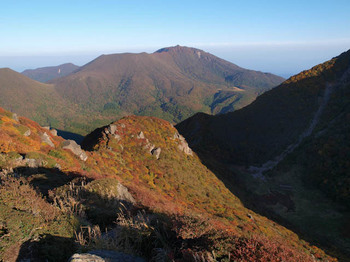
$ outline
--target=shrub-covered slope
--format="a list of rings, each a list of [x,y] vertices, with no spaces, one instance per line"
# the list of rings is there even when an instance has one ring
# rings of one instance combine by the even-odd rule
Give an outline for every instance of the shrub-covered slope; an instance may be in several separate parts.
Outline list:
[[[342,94],[333,91],[333,86],[335,86],[349,68],[348,59],[350,51],[292,77],[279,86],[262,95],[250,105],[238,111],[211,117],[200,114],[194,116],[180,123],[177,127],[189,141],[191,145],[201,150],[213,150],[217,147],[235,163],[246,164],[262,164],[280,153],[291,144],[295,143],[303,132],[307,130],[322,102],[329,99],[330,92],[325,92],[328,86],[333,96]]]
[[[89,151],[66,149],[67,141],[55,135],[55,131],[43,128],[34,122],[1,109],[0,114],[0,163],[1,173],[0,208],[5,211],[0,213],[0,257],[6,261],[15,261],[16,257],[23,259],[62,261],[67,255],[92,249],[111,249],[140,255],[149,259],[157,257],[187,261],[202,257],[207,260],[220,259],[263,261],[311,261],[315,258],[330,260],[322,251],[300,239],[297,235],[281,226],[245,208],[237,198],[204,166],[171,124],[158,118],[130,116],[99,129],[86,137],[83,146]],[[102,236],[105,227],[108,233]]]

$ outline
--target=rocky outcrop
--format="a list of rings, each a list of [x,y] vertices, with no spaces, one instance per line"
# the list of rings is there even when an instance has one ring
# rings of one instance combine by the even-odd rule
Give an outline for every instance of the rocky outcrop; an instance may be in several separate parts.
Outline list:
[[[28,158],[24,159],[26,166],[32,168],[38,168],[39,166],[43,166],[42,165],[41,161],[36,159],[35,159]]]
[[[55,129],[51,129],[50,132],[53,136],[57,136],[57,130]]]
[[[62,147],[63,149],[67,149],[69,150],[74,154],[79,157],[82,161],[86,161],[88,158],[88,157],[85,152],[81,149],[80,145],[79,145],[73,140],[67,140],[63,142]]]
[[[12,118],[16,121],[18,122],[19,120],[18,115],[15,113],[13,113]]]
[[[161,151],[161,148],[155,148],[151,150],[151,154],[157,158],[155,159],[159,159]]]
[[[178,145],[179,150],[183,152],[188,155],[193,156],[193,152],[191,148],[189,147],[187,142],[186,141],[184,137],[177,132],[174,135],[173,139],[178,140],[179,140]]]
[[[126,187],[120,183],[117,185],[118,199],[121,200],[126,201],[130,203],[135,204],[136,202],[135,200]]]
[[[137,136],[138,139],[145,139],[144,133],[141,131]]]
[[[31,135],[31,130],[29,129],[26,131],[25,131],[23,135],[27,137]]]
[[[143,148],[146,150],[148,150],[152,155],[151,151],[152,153],[152,151],[155,147],[155,145],[150,143],[148,139],[146,139],[146,144]]]
[[[115,134],[117,130],[117,126],[114,124],[110,124],[105,131],[106,134]]]
[[[74,254],[69,260],[69,262],[145,262],[144,258],[134,256],[127,254],[119,252],[103,250],[95,250],[93,251],[88,252],[90,253],[78,254]]]
[[[49,135],[45,132],[44,133],[40,135],[40,137],[42,142],[47,144],[52,147],[55,147],[52,141],[51,140]]]

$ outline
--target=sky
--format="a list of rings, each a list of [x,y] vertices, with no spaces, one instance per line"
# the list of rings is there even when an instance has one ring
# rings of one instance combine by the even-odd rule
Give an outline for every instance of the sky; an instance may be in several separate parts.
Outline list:
[[[82,65],[102,54],[129,52],[153,52],[163,47],[178,45],[194,47],[204,50],[243,67],[273,73],[287,77],[325,61],[350,49],[350,0],[282,0],[262,0],[198,1],[184,0],[170,1],[108,0],[40,1],[2,0],[0,12],[0,67],[9,67],[19,72],[25,69],[56,65],[68,62]]]

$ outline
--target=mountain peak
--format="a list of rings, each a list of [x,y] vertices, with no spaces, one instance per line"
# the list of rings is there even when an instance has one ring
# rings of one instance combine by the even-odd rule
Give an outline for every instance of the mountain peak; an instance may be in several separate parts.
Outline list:
[[[162,48],[154,52],[155,53],[173,52],[180,52],[197,51],[202,51],[200,50],[195,48],[183,46],[177,45],[175,46]]]

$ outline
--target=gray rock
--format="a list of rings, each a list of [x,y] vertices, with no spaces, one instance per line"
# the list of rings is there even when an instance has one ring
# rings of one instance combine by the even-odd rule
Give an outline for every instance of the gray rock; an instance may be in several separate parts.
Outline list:
[[[45,132],[42,134],[41,133],[41,137],[40,135],[42,142],[43,142],[47,144],[52,147],[55,147],[52,141],[51,140],[49,135]]]
[[[98,256],[91,254],[86,253],[84,254],[74,254],[69,260],[69,262],[102,262],[106,261],[106,260]]]
[[[114,135],[114,140],[115,138],[118,142],[119,141],[121,140],[121,136],[117,134]]]
[[[82,254],[74,254],[69,260],[69,262],[145,262],[144,258],[134,256],[120,252],[104,250],[93,250],[88,253]]]
[[[161,151],[161,148],[155,148],[151,150],[151,154],[155,156],[157,160],[158,159],[159,159]]]
[[[29,129],[26,131],[25,131],[23,135],[27,137],[31,135],[31,130]]]
[[[181,136],[178,132],[176,132],[173,137],[173,139],[180,139],[180,135]]]
[[[137,136],[138,139],[145,139],[144,133],[141,131]]]
[[[189,147],[187,142],[186,141],[184,137],[177,132],[175,133],[173,138],[179,140],[178,145],[179,150],[183,152],[188,155],[193,156],[193,152],[191,148]]]
[[[148,139],[146,139],[146,144],[143,148],[146,150],[148,150],[152,155],[151,151],[152,153],[152,151],[155,147],[155,145],[150,143]]]
[[[118,197],[121,201],[122,200],[129,202],[133,204],[137,203],[136,202],[132,195],[130,193],[127,188],[120,183],[118,183],[117,188],[118,193]]]
[[[108,130],[110,133],[111,134],[115,134],[117,130],[117,126],[113,124],[112,124],[108,126]]]
[[[74,154],[79,157],[82,161],[86,161],[88,157],[85,152],[81,149],[80,145],[79,145],[73,140],[65,140],[62,145],[63,150],[64,149],[67,149],[71,151]]]
[[[18,122],[19,121],[18,116],[16,113],[13,113],[12,118],[16,121]]]
[[[34,159],[26,158],[25,160],[26,166],[32,168],[36,168],[40,166],[39,160],[38,162],[36,159]]]
[[[52,129],[51,131],[50,129],[50,133],[54,136],[57,136],[57,130],[56,129]]]
[[[183,142],[180,142],[178,146],[179,150],[184,152],[184,153],[188,155],[193,156],[193,152],[189,146],[188,146],[187,142],[181,141]]]
[[[19,156],[13,160],[18,163],[22,161],[24,160],[22,159],[24,159],[22,155]]]

